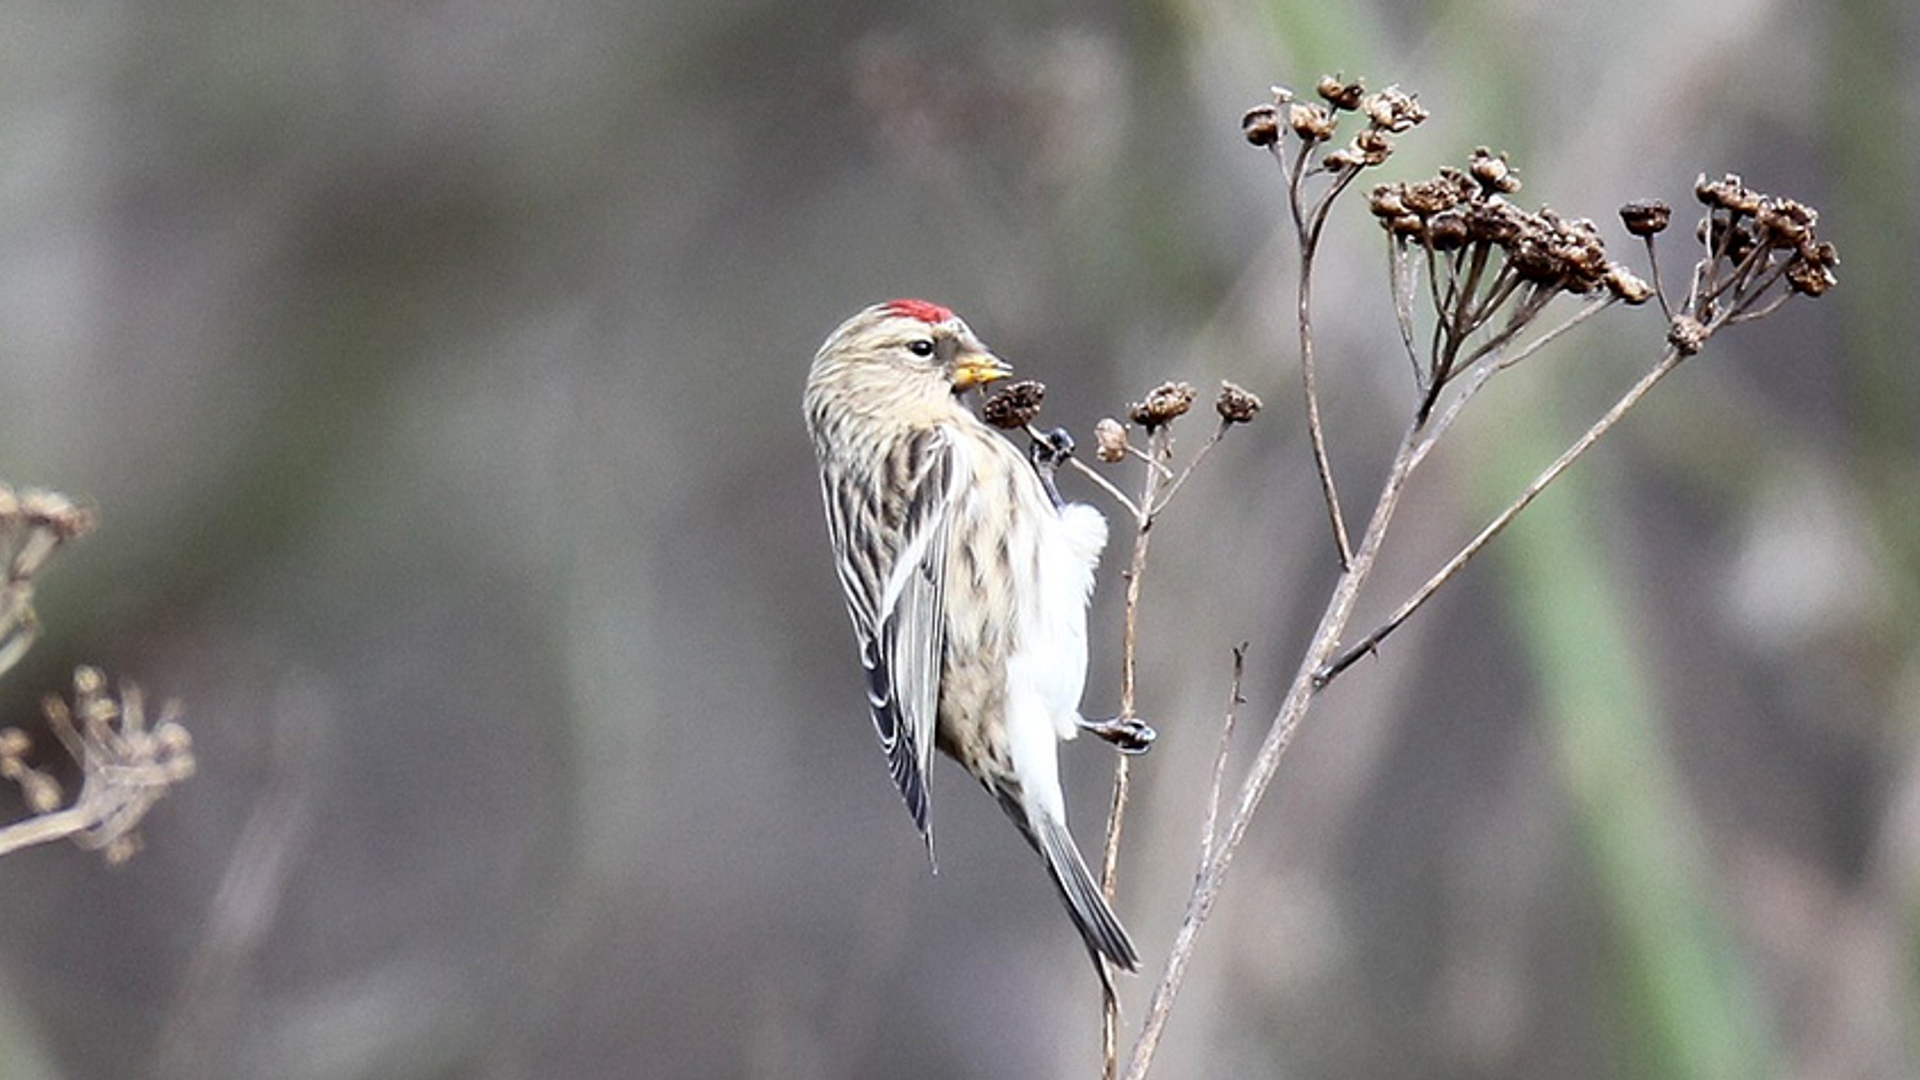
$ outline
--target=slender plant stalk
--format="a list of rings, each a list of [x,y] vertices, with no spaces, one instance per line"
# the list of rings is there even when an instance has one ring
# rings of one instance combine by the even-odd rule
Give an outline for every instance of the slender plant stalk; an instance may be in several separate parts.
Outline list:
[[[1143,579],[1155,513],[1177,481],[1169,483],[1166,463],[1172,456],[1171,426],[1162,424],[1151,431],[1140,500],[1127,503],[1134,507],[1135,537],[1126,578],[1127,586],[1124,608],[1119,716],[1123,721],[1137,718],[1137,627]],[[1130,755],[1117,755],[1101,864],[1101,888],[1110,903],[1116,895],[1119,851],[1130,787]],[[1103,1080],[1113,1080],[1117,1076],[1119,1011],[1117,998],[1109,992],[1103,998]],[[1207,448],[1220,438],[1217,431]]]
[[[1236,723],[1239,707],[1246,702],[1242,694],[1245,659],[1248,645],[1244,642],[1233,650],[1233,678],[1211,773],[1201,839],[1201,862],[1209,861],[1218,838],[1218,816],[1232,736]]]
[[[0,829],[0,857],[27,847],[68,838],[87,831],[99,825],[101,820],[96,808],[75,806],[58,811],[24,819]]]
[[[1208,920],[1234,856],[1316,692],[1315,672],[1332,655],[1351,617],[1361,587],[1372,573],[1381,543],[1400,501],[1411,466],[1413,445],[1420,429],[1410,425],[1385,479],[1376,506],[1349,566],[1341,572],[1301,664],[1241,786],[1223,834],[1201,862],[1167,964],[1153,990],[1124,1075],[1129,1080],[1144,1080],[1193,956],[1200,931]]]
[[[1347,649],[1315,675],[1317,685],[1324,687],[1361,657],[1368,654],[1424,604],[1542,492],[1625,416],[1657,383],[1678,366],[1684,355],[1670,347],[1663,357],[1599,419],[1543,471],[1524,490],[1375,630]]]
[[[1289,182],[1289,205],[1302,255],[1297,297],[1297,322],[1303,394],[1311,446],[1330,524],[1343,571],[1351,567],[1352,547],[1333,475],[1320,412],[1311,317],[1313,259],[1332,202],[1359,171],[1351,170],[1320,196],[1310,214],[1302,202],[1302,179],[1305,173],[1308,147],[1304,147],[1292,167]],[[1275,157],[1285,166],[1276,144]]]
[[[1591,300],[1566,320],[1514,352],[1470,366],[1462,388],[1425,428],[1423,436],[1414,451],[1414,467],[1418,466],[1472,398],[1493,375],[1522,361],[1615,302],[1612,297],[1599,297]]]

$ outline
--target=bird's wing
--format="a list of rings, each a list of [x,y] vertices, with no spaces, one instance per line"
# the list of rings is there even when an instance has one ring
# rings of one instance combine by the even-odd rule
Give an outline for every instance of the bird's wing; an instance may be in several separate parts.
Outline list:
[[[929,428],[899,442],[874,471],[827,491],[828,518],[840,576],[859,643],[872,716],[892,776],[919,830],[931,844],[927,779],[933,747],[942,660],[946,562],[951,509],[966,471],[964,452],[944,428]]]

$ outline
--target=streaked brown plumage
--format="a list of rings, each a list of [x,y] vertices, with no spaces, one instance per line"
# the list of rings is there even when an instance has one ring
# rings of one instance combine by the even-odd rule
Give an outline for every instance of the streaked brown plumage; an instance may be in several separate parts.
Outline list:
[[[1126,970],[1138,969],[1137,952],[1094,881],[1067,831],[1056,744],[1076,734],[1086,665],[1086,607],[1107,524],[1091,506],[1055,505],[1030,462],[958,400],[963,390],[1005,376],[1009,371],[950,310],[924,301],[902,300],[871,306],[838,327],[815,356],[805,395],[805,413],[820,465],[829,531],[868,681],[869,706],[891,773],[917,826],[931,845],[927,774],[935,745],[987,787],[1041,857],[1102,975],[1104,959]]]

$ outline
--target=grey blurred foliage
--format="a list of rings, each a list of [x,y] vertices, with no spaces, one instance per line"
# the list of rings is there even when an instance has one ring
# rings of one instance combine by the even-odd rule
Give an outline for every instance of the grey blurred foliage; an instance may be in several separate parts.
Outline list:
[[[1595,849],[1606,819],[1548,718],[1562,694],[1541,618],[1589,619],[1537,543],[1482,564],[1319,704],[1244,853],[1171,1026],[1156,1076],[1701,1076],[1688,1031],[1766,1031],[1750,1054],[1776,1076],[1913,1076],[1920,777],[1914,210],[1915,11],[1895,3],[1152,5],[261,3],[14,2],[0,38],[0,476],[85,496],[102,524],[39,582],[45,637],[0,688],[0,721],[22,724],[82,658],[188,704],[200,772],[145,821],[146,851],[115,871],[70,848],[26,851],[0,866],[0,1075],[42,1077],[1093,1076],[1097,989],[1032,857],[956,769],[935,771],[941,872],[932,876],[873,746],[797,409],[808,357],[830,327],[870,300],[921,294],[948,303],[1048,393],[1047,419],[1080,435],[1161,378],[1244,383],[1269,409],[1214,457],[1157,535],[1143,624],[1142,710],[1163,738],[1137,769],[1119,906],[1154,970],[1184,902],[1232,645],[1250,641],[1248,731],[1280,692],[1333,568],[1297,410],[1279,177],[1235,127],[1268,86],[1338,69],[1417,90],[1435,116],[1387,170],[1414,177],[1482,142],[1514,152],[1529,202],[1603,220],[1627,198],[1665,197],[1690,227],[1694,174],[1729,170],[1817,204],[1845,259],[1836,295],[1715,342],[1556,495],[1627,648],[1602,664],[1677,782],[1698,917],[1721,948],[1740,1016],[1650,1015],[1622,898],[1662,893]],[[1486,404],[1408,503],[1374,602],[1383,613],[1658,350],[1658,318],[1621,312]],[[1409,401],[1374,229],[1357,200],[1336,220],[1322,272],[1321,369],[1337,466],[1355,492],[1377,474]],[[1089,713],[1114,701],[1119,615],[1113,553],[1097,607]],[[1067,753],[1082,843],[1097,835],[1109,755],[1085,740]]]

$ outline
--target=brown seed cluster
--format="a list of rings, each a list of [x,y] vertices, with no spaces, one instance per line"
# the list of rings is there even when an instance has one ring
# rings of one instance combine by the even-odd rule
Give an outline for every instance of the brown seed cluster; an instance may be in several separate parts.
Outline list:
[[[1223,381],[1216,403],[1216,411],[1227,425],[1250,422],[1264,405],[1257,395],[1231,382]]]
[[[1735,281],[1754,272],[1740,268],[1777,268],[1792,291],[1812,297],[1822,296],[1836,284],[1837,248],[1816,236],[1817,210],[1798,201],[1767,195],[1748,188],[1738,175],[1730,174],[1715,182],[1702,173],[1695,184],[1695,196],[1709,209],[1696,234],[1707,245],[1711,258],[1727,260],[1734,268]]]
[[[1194,387],[1189,382],[1166,382],[1151,390],[1144,401],[1130,404],[1128,414],[1129,421],[1150,430],[1176,419],[1189,411],[1196,394]]]
[[[1387,232],[1401,242],[1416,243],[1442,253],[1475,248],[1500,254],[1507,269],[1527,283],[1581,295],[1604,289],[1628,303],[1641,303],[1653,297],[1653,289],[1623,266],[1609,260],[1596,225],[1588,219],[1564,219],[1548,208],[1533,213],[1521,209],[1503,197],[1519,189],[1520,181],[1504,154],[1496,155],[1483,147],[1474,150],[1466,170],[1446,166],[1430,179],[1376,185],[1369,194],[1369,208]]]
[[[1348,80],[1338,75],[1325,75],[1315,84],[1319,102],[1295,100],[1291,91],[1276,86],[1272,102],[1255,106],[1242,116],[1243,134],[1252,145],[1272,149],[1290,133],[1308,147],[1326,143],[1334,139],[1342,113],[1355,113],[1366,118],[1368,126],[1354,135],[1346,145],[1330,150],[1321,158],[1320,167],[1329,172],[1354,171],[1384,163],[1394,150],[1391,136],[1403,133],[1427,119],[1428,114],[1414,96],[1395,86],[1368,93],[1361,79]]]
[[[1649,237],[1664,231],[1670,225],[1671,209],[1665,202],[1658,200],[1641,200],[1627,203],[1619,211],[1624,225],[1629,233],[1636,236]]]
[[[1046,387],[1037,380],[1021,380],[1007,384],[988,398],[982,408],[983,419],[992,426],[1008,430],[1023,429],[1040,414]]]

